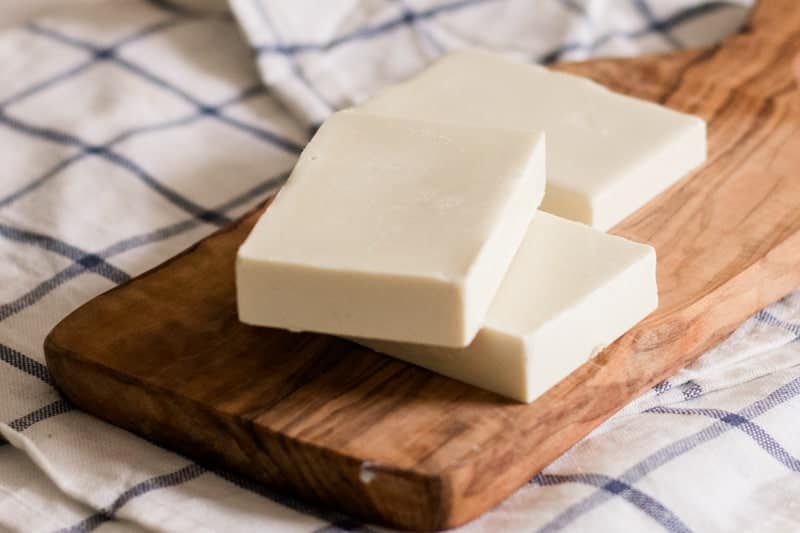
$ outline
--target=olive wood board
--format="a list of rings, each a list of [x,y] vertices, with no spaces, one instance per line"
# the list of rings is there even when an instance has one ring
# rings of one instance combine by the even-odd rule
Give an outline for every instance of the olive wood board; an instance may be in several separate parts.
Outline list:
[[[696,359],[754,312],[800,286],[800,114],[790,58],[800,49],[800,13],[795,0],[761,0],[744,31],[713,47],[655,57],[591,61],[555,67],[592,78],[612,88],[706,118],[709,126],[709,161],[614,228],[611,232],[652,245],[657,249],[660,305],[653,314],[531,404],[517,403],[330,336],[251,327],[237,321],[233,271],[236,250],[261,213],[260,209],[153,270],[85,304],[57,325],[45,342],[48,367],[59,388],[72,403],[97,416],[200,461],[232,469],[280,490],[345,511],[367,521],[408,529],[442,529],[460,525],[491,509],[633,398]]]

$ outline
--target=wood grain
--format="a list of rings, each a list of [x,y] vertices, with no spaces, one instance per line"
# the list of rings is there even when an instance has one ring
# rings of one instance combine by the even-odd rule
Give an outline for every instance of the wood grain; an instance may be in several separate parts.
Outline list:
[[[331,337],[248,327],[236,321],[233,272],[234,253],[260,213],[253,214],[155,270],[86,304],[59,324],[46,340],[47,363],[57,384],[71,401],[91,413],[203,461],[225,465],[285,491],[346,510],[366,520],[410,529],[440,529],[459,525],[490,509],[635,396],[681,368],[730,333],[746,317],[800,285],[800,118],[791,63],[800,46],[800,13],[794,0],[762,0],[746,31],[715,47],[661,57],[596,61],[558,67],[596,79],[617,90],[700,115],[709,121],[710,162],[617,226],[613,232],[656,246],[661,305],[653,315],[530,405],[521,405]]]

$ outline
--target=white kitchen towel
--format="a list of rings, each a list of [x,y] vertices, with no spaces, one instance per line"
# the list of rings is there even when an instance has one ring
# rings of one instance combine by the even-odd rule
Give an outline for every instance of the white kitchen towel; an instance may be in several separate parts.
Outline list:
[[[0,527],[18,531],[307,531],[379,530],[338,513],[286,497],[225,472],[197,464],[75,410],[59,397],[43,364],[42,341],[51,327],[79,304],[162,261],[256,205],[281,184],[313,126],[334,109],[363,98],[383,84],[416,70],[443,50],[467,44],[488,47],[516,57],[551,60],[608,54],[662,51],[715,39],[742,23],[746,9],[722,3],[681,0],[515,1],[264,0],[256,4],[234,3],[249,46],[235,20],[217,2],[209,8],[160,0],[98,1],[89,8],[65,7],[0,35],[0,154],[3,163],[0,193],[0,432],[9,444],[0,445]],[[797,531],[800,501],[800,397],[800,295],[795,294],[755,315],[726,342],[625,408],[492,512],[465,527],[464,531],[661,531]]]
[[[330,112],[362,101],[387,83],[404,79],[447,51],[467,47],[490,49],[523,61],[546,63],[602,56],[637,55],[708,44],[737,29],[742,22],[743,7],[751,5],[751,0],[716,1],[702,0],[454,0],[342,0],[334,2],[318,2],[314,0],[229,0],[257,56],[262,78],[299,118],[312,125],[320,123]]]

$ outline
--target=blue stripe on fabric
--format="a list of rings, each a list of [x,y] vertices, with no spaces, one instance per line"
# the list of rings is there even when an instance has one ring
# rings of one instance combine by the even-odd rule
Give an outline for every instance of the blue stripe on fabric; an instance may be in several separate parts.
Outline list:
[[[50,30],[34,23],[30,23],[25,27],[30,32],[73,47],[82,49],[95,55],[100,48],[89,42],[84,40],[72,37],[68,35]]]
[[[293,56],[287,57],[290,68],[297,79],[301,81],[312,95],[330,111],[335,109],[333,105],[324,98],[324,97],[309,80],[303,71],[300,65]],[[252,0],[253,8],[259,15],[266,26],[273,34],[278,45],[281,45],[282,42],[277,25],[273,21],[264,3],[260,0]]]
[[[0,199],[0,208],[10,204],[41,186],[62,171],[74,163],[90,155],[89,151],[84,150],[58,163],[44,174],[16,191]],[[162,123],[132,128],[121,133],[102,146],[112,147],[138,135],[187,125],[203,118],[204,114],[192,114],[185,117]],[[247,88],[239,94],[223,101],[215,107],[221,109],[245,101],[249,98],[259,94],[264,94],[266,90],[263,85],[258,85]]]
[[[207,466],[208,471],[240,488],[261,496],[274,502],[304,514],[309,515],[328,522],[341,530],[365,532],[370,530],[358,521],[347,516],[337,511],[310,504],[286,494],[271,489],[262,484],[230,471],[212,466]]]
[[[183,99],[196,107],[199,113],[215,118],[219,121],[243,132],[253,135],[259,139],[270,143],[290,153],[298,154],[302,151],[303,146],[270,130],[256,126],[247,124],[231,117],[221,114],[218,108],[206,105],[187,92],[137,65],[124,59],[115,56],[111,59],[117,64],[134,74],[148,81],[154,85]]]
[[[112,61],[117,65],[123,68],[131,73],[172,94],[180,98],[199,109],[204,109],[206,105],[187,91],[175,85],[134,63],[124,58],[115,55],[105,58]]]
[[[730,8],[732,3],[724,1],[715,1],[689,7],[659,21],[654,21],[651,25],[651,29],[662,31],[668,31],[692,19],[714,12],[721,8]]]
[[[74,263],[56,274],[52,277],[40,283],[35,287],[13,301],[0,305],[0,322],[35,304],[52,291],[70,280],[87,271],[87,269],[78,263]]]
[[[560,0],[559,3],[567,9],[573,13],[579,15],[588,21],[590,17],[588,12],[584,6],[574,0]]]
[[[65,399],[59,399],[22,417],[15,419],[7,424],[10,428],[18,432],[23,432],[35,424],[49,418],[75,410]]]
[[[172,94],[195,106],[198,112],[214,117],[228,125],[253,135],[291,153],[299,154],[302,150],[302,146],[289,139],[269,130],[246,124],[233,118],[219,114],[218,110],[204,103],[185,90],[175,85],[140,66],[116,54],[114,49],[99,48],[90,43],[73,38],[51,29],[47,29],[40,26],[32,26],[39,34],[70,45],[93,51],[96,59],[110,61],[131,73]]]
[[[195,219],[188,219],[150,232],[130,237],[116,243],[99,252],[99,255],[103,257],[111,257],[142,246],[170,238],[190,230],[199,226],[200,222]]]
[[[93,514],[83,520],[72,526],[55,531],[58,533],[86,533],[94,530],[100,526],[108,522],[113,520],[113,517],[107,517],[101,514]]]
[[[226,124],[239,130],[253,135],[261,140],[268,142],[288,152],[298,154],[302,151],[303,147],[291,140],[267,129],[244,123],[238,120],[220,113],[219,109],[205,104],[186,91],[146,70],[138,65],[114,55],[110,60],[134,74],[148,81],[154,85],[183,99],[196,107],[201,114],[212,117]]]
[[[127,273],[108,263],[98,256],[91,254],[65,242],[46,235],[26,230],[16,228],[0,222],[0,235],[10,240],[35,246],[71,259],[77,262],[86,269],[104,277],[117,284],[127,281],[129,277]]]
[[[199,113],[164,123],[134,128],[123,133],[112,139],[106,146],[113,146],[139,134],[171,128],[188,124],[205,117],[209,116],[243,131],[247,132],[263,140],[276,145],[289,152],[298,153],[303,150],[301,145],[285,138],[274,134],[268,130],[247,124],[222,114],[225,108],[242,102],[254,96],[266,93],[266,88],[260,84],[245,89],[240,93],[213,106],[201,106]]]
[[[655,30],[665,32],[687,21],[723,8],[731,7],[727,2],[713,2],[701,5],[689,7],[663,20],[654,22],[641,30],[612,32],[606,34],[589,43],[576,42],[564,44],[553,50],[540,56],[535,62],[546,64],[550,64],[559,60],[564,54],[577,50],[591,51],[618,37],[633,38],[639,38]]]
[[[240,93],[221,102],[201,113],[196,113],[188,115],[184,117],[161,123],[142,126],[132,128],[121,133],[114,137],[103,146],[112,147],[129,139],[142,134],[178,127],[190,124],[204,118],[210,114],[217,114],[229,106],[240,103],[254,96],[261,94],[265,94],[266,90],[263,85],[257,85],[245,89]]]
[[[264,141],[266,141],[290,153],[299,154],[303,151],[303,146],[291,140],[266,129],[251,125],[228,116],[220,114],[215,117],[219,121],[237,129],[250,134]]]
[[[93,58],[89,60],[69,68],[63,72],[41,81],[10,97],[0,102],[0,111],[11,105],[51,87],[56,84],[72,78],[97,63]]]
[[[47,367],[43,364],[1,343],[0,344],[0,360],[7,364],[20,370],[27,374],[36,378],[47,384],[52,385],[52,380]]]
[[[80,262],[76,262],[47,280],[43,281],[33,289],[10,303],[0,305],[0,322],[36,303],[57,287],[83,273],[88,269]],[[176,223],[157,230],[122,240],[93,255],[106,259],[138,247],[164,240],[194,228],[201,224],[194,218]],[[33,359],[19,352],[0,344],[0,360],[49,384],[53,383],[45,366]],[[243,205],[276,188],[286,180],[287,172],[267,179],[234,198],[218,206],[217,210],[225,212]]]
[[[20,198],[35,190],[75,162],[81,159],[87,155],[85,151],[82,151],[61,161],[43,175],[10,194],[0,199],[0,208],[7,206]]]
[[[619,495],[638,509],[653,519],[667,531],[677,533],[687,533],[691,531],[683,521],[665,506],[649,495],[625,482],[601,474],[586,473],[558,475],[539,474],[534,481],[543,486],[559,485],[565,483],[579,483],[596,487],[614,495]]]
[[[106,48],[116,50],[134,42],[150,36],[156,33],[170,29],[186,22],[186,18],[182,17],[169,17],[167,19],[150,24],[141,29],[134,32],[129,35],[114,42]]]
[[[46,280],[15,300],[4,304],[0,305],[0,322],[35,304],[56,288],[87,271],[80,264],[75,263]],[[34,359],[19,352],[14,351],[0,343],[0,359],[30,375],[38,378],[48,384],[54,385],[46,367]],[[40,418],[37,422],[44,419]],[[54,415],[59,413],[51,413]]]
[[[203,220],[221,226],[231,221],[223,216],[203,208],[160,182],[131,160],[102,145],[89,145],[71,135],[44,128],[28,125],[16,119],[12,119],[0,111],[0,122],[5,124],[19,131],[50,140],[70,145],[81,146],[86,155],[93,155],[104,159],[126,170],[135,176],[174,205]],[[43,182],[39,179],[39,183]]]
[[[704,393],[702,386],[692,380],[690,380],[680,385],[680,389],[683,396],[684,400],[691,400],[699,397],[703,395]]]
[[[663,30],[659,28],[659,22],[647,1],[648,0],[633,0],[634,7],[644,16],[651,28],[665,40],[675,49],[680,49],[685,46],[668,30]]]
[[[166,239],[197,227],[199,223],[194,219],[188,219],[154,231],[128,238],[118,242],[99,252],[99,256],[107,258],[117,255],[138,247]],[[228,211],[236,208],[278,187],[286,180],[288,174],[284,173],[264,181],[216,208],[219,211]]]
[[[92,58],[87,61],[78,64],[37,83],[8,98],[0,103],[0,110],[31,96],[57,83],[64,81],[73,77],[90,67],[98,63],[96,56],[96,50],[83,47],[92,54]],[[158,31],[164,30],[177,24],[182,21],[179,19],[170,19],[152,24],[121,39],[110,45],[108,49],[115,49],[150,35]],[[44,31],[35,24],[28,24],[27,29],[33,33],[40,34]]]
[[[149,4],[162,10],[174,14],[181,15],[185,16],[191,14],[189,10],[183,6],[179,5],[174,2],[170,0],[144,0]]]
[[[48,128],[31,125],[23,122],[10,116],[0,109],[0,122],[17,131],[36,137],[53,142],[70,146],[84,148],[88,145],[73,135]]]
[[[694,449],[702,444],[713,440],[725,433],[732,430],[734,426],[722,421],[718,421],[693,434],[672,443],[654,452],[627,470],[617,479],[629,485],[633,485],[639,480],[660,467]],[[539,530],[541,532],[552,532],[562,530],[579,517],[606,501],[613,496],[605,490],[597,490],[591,495],[568,507]],[[762,399],[755,402],[741,410],[737,414],[749,420],[761,415],[773,408],[784,403],[800,394],[800,376],[780,387]]]
[[[800,325],[782,320],[776,317],[767,310],[763,309],[754,315],[754,319],[772,326],[780,327],[793,335],[795,339],[800,339]]]
[[[206,473],[205,469],[195,464],[191,464],[173,472],[152,478],[135,485],[121,494],[109,505],[101,509],[96,513],[86,518],[73,526],[59,530],[59,533],[85,533],[95,529],[104,523],[110,521],[118,511],[132,500],[148,493],[182,484],[195,479]]]
[[[56,288],[88,270],[94,272],[98,265],[91,267],[84,266],[87,261],[79,261],[39,284],[28,292],[11,302],[0,305],[0,321],[16,314],[39,301]],[[169,238],[173,236],[196,227],[199,223],[193,219],[176,223],[161,229],[125,239],[96,254],[89,254],[83,257],[94,256],[106,259],[134,248]],[[223,209],[227,211],[239,206],[276,187],[285,180],[287,174],[282,174],[276,177],[271,178],[222,205]]]
[[[154,190],[171,203],[176,206],[204,221],[218,226],[222,226],[232,222],[229,218],[212,210],[206,209],[158,181],[138,165],[131,160],[121,155],[106,148],[101,148],[98,154],[105,159],[116,163],[138,177],[144,183]]]
[[[85,143],[73,135],[55,131],[51,129],[29,125],[0,112],[0,122],[18,131],[37,137],[72,146],[80,146],[87,155],[95,155],[115,164],[131,173],[170,202],[203,220],[220,226],[231,222],[223,216],[203,208],[164,185],[150,175],[128,158],[114,152],[105,146],[92,145]],[[39,179],[39,183],[43,182]]]
[[[133,138],[143,134],[172,129],[192,124],[204,118],[204,114],[193,114],[179,118],[166,122],[148,125],[132,128],[121,133],[114,137],[103,146],[112,147]]]
[[[60,530],[59,533],[87,533],[113,519],[118,511],[133,500],[155,490],[173,487],[189,482],[207,473],[215,475],[244,490],[252,492],[293,510],[331,522],[336,529],[329,531],[355,531],[367,533],[371,530],[358,522],[335,511],[326,511],[275,491],[234,473],[214,467],[207,467],[194,463],[173,472],[152,478],[135,485],[118,496],[112,503],[74,525]]]
[[[668,380],[663,380],[654,386],[653,389],[656,395],[660,395],[668,391],[672,388],[672,383]]]
[[[458,0],[416,12],[407,12],[398,17],[374,26],[368,26],[336,38],[325,43],[306,43],[279,45],[275,44],[267,44],[254,47],[257,54],[269,54],[292,55],[311,52],[323,52],[353,41],[368,39],[381,35],[394,29],[412,24],[415,20],[422,20],[434,17],[440,14],[465,8],[503,0]]]
[[[220,226],[231,222],[227,218],[211,210],[205,209],[166,186],[147,173],[143,168],[124,156],[110,150],[108,145],[90,145],[73,135],[27,124],[4,113],[0,110],[0,121],[15,130],[47,140],[81,148],[85,153],[72,156],[58,164],[44,175],[21,189],[0,200],[0,207],[6,206],[24,195],[37,188],[67,167],[87,155],[95,155],[115,164],[130,172],[170,202],[204,221]],[[92,51],[97,59],[113,60],[116,64],[133,71],[140,76],[188,100],[202,116],[212,116],[226,124],[264,140],[292,153],[299,153],[302,149],[301,145],[267,130],[221,115],[219,106],[215,107],[207,106],[176,86],[172,85],[114,54],[115,46],[101,49],[90,43],[35,25],[30,25],[28,29],[33,32],[57,40],[62,43]],[[178,19],[170,19],[149,26],[119,41],[116,46],[126,44],[176,24]],[[31,92],[24,92],[15,98],[30,96]]]
[[[180,15],[189,20],[200,18],[214,18],[222,20],[228,20],[233,22],[233,16],[227,11],[219,11],[211,8],[205,9],[201,7],[190,7],[186,6],[181,3],[170,0],[144,0],[153,6],[162,10],[176,15]]]
[[[227,211],[234,209],[251,201],[258,197],[266,195],[266,193],[274,190],[283,184],[287,180],[289,173],[285,172],[270,178],[258,184],[217,207],[218,210]]]
[[[418,24],[419,19],[413,17],[413,10],[406,0],[394,0],[402,7],[405,17],[411,17],[411,22],[410,24],[414,31],[436,51],[440,55],[447,52],[446,46],[445,48],[428,29]]]
[[[683,408],[659,406],[643,411],[647,413],[687,415],[699,415],[717,419],[741,430],[770,455],[788,469],[800,473],[800,459],[796,458],[789,452],[761,426],[736,413],[717,409],[695,408]]]

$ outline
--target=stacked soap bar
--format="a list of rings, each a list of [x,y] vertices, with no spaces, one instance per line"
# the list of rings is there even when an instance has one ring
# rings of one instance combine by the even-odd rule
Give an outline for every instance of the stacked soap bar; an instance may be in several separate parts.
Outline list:
[[[402,120],[343,110],[326,121],[306,147],[286,184],[238,252],[237,271],[239,317],[245,323],[290,329],[458,347],[468,345],[481,326],[493,298],[543,196],[545,183],[544,143],[542,134]]]
[[[303,152],[289,180],[238,252],[236,271],[240,320],[250,324],[340,335],[404,360],[521,401],[531,401],[651,312],[658,305],[653,248],[606,234],[590,226],[536,210],[541,203],[552,212],[603,228],[611,225],[697,165],[705,153],[704,125],[701,120],[612,93],[587,81],[505,61],[476,51],[451,54],[411,81],[383,92],[357,109],[336,113],[321,127]]]
[[[625,332],[657,307],[656,256],[652,247],[600,232],[583,224],[540,212],[535,217],[521,246],[495,297],[482,328],[469,347],[458,349],[418,344],[395,343],[371,339],[353,339],[358,342],[379,351],[457,379],[521,401],[530,402]]]
[[[410,80],[387,88],[360,106],[363,111],[389,116],[439,121],[467,125],[546,132],[548,142],[547,161],[547,188],[542,210],[585,223],[604,231],[615,225],[704,161],[706,157],[706,128],[703,119],[613,92],[596,83],[573,75],[554,72],[540,66],[520,64],[480,51],[464,50],[449,54]]]

